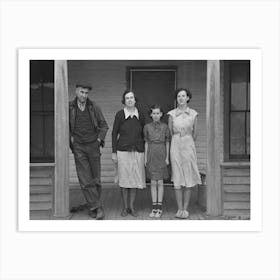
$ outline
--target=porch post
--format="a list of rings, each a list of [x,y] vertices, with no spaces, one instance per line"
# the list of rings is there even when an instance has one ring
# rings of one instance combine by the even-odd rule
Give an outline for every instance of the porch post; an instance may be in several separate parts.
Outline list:
[[[55,60],[55,178],[53,204],[53,215],[58,218],[63,218],[69,216],[69,173],[68,169],[69,159],[69,129],[68,114],[69,110],[68,97],[68,82],[67,65],[67,61],[63,60]]]
[[[221,175],[220,158],[221,148],[220,113],[220,60],[207,60],[207,95],[206,112],[207,134],[207,173],[206,177],[207,189],[207,215],[212,216],[220,216],[223,214],[222,193]]]

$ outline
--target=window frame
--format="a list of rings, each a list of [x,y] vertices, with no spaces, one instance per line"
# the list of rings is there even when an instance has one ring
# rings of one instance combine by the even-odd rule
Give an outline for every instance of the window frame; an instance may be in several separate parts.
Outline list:
[[[54,86],[54,62],[53,60],[49,61],[53,63],[53,80],[51,81],[45,80],[41,77],[39,81],[38,80],[38,84],[40,84],[40,92],[41,96],[42,108],[41,110],[32,110],[31,102],[31,85],[35,82],[32,80],[31,71],[31,64],[32,60],[30,60],[30,132],[29,130],[30,136],[30,163],[42,163],[40,162],[49,163],[54,163],[55,161],[55,155],[51,156],[47,156],[46,153],[46,140],[45,142],[46,134],[46,118],[52,116],[53,118],[53,123],[54,121],[54,111],[55,101],[54,101],[53,108],[52,110],[46,110],[45,106],[44,105],[44,94],[45,96],[44,89],[44,84],[47,83],[52,83]],[[31,151],[31,125],[32,117],[42,117],[43,128],[42,129],[43,133],[42,137],[42,141],[43,151],[42,156],[32,156]],[[55,143],[53,138],[53,151],[55,148]],[[54,96],[54,90],[53,88],[53,94]],[[53,96],[53,101],[55,97]]]
[[[224,84],[223,82],[224,90],[224,161],[234,162],[235,161],[250,161],[250,154],[247,153],[247,123],[248,113],[250,113],[250,107],[248,108],[249,99],[250,83],[250,71],[251,65],[250,60],[235,60],[233,61],[224,61]],[[245,110],[231,110],[231,74],[232,68],[231,70],[233,64],[245,64],[249,65],[249,70],[247,74],[247,78],[246,101],[246,106]],[[245,116],[245,123],[244,127],[245,133],[245,153],[240,155],[230,154],[231,128],[231,112],[244,112]]]

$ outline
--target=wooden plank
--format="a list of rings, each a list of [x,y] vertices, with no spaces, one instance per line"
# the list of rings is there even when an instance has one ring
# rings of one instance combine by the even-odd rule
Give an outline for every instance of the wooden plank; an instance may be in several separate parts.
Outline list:
[[[239,217],[240,215],[240,218],[245,219],[250,219],[250,210],[246,209],[228,209],[224,210],[224,212],[225,217],[226,216],[233,217]]]
[[[51,162],[50,163],[48,162],[43,162],[39,163],[30,163],[29,165],[31,168],[36,167],[34,168],[41,167],[55,167],[55,163]]]
[[[30,177],[33,178],[51,178],[53,176],[54,168],[44,167],[31,167],[30,170]]]
[[[224,209],[228,209],[226,210],[233,209],[231,210],[238,209],[250,209],[250,202],[224,202]]]
[[[250,185],[224,185],[224,191],[227,192],[234,192],[241,193],[239,192],[249,193],[250,191]]]
[[[70,208],[74,207],[75,206],[81,205],[86,203],[86,201],[84,197],[80,187],[78,189],[72,190],[70,192],[69,198],[69,202]]]
[[[248,193],[229,193],[225,192],[224,197],[224,201],[227,202],[238,202],[236,201],[240,202],[242,201],[246,202],[250,202],[250,194]]]
[[[50,220],[51,218],[52,213],[49,209],[47,210],[34,210],[36,211],[32,210],[30,212],[30,220]]]
[[[114,170],[108,171],[109,170],[105,171],[107,170],[101,170],[101,177],[109,177],[113,178],[115,174]]]
[[[248,168],[239,168],[227,169],[228,168],[224,169],[224,176],[227,177],[249,177],[250,175],[250,169]]]
[[[46,186],[47,185],[52,186],[53,184],[52,178],[38,178],[34,177],[36,178],[30,178],[30,186],[38,186],[42,185]]]
[[[113,184],[114,182],[114,178],[110,176],[108,177],[101,176],[101,183],[109,183]],[[74,184],[78,184],[79,182],[77,177],[69,177],[70,185]]]
[[[224,177],[223,180],[224,185],[250,185],[250,177],[239,177],[227,176],[229,177]]]
[[[113,184],[114,183],[114,179],[111,177],[101,177],[101,182],[104,183],[112,183]]]
[[[106,218],[106,220],[114,220],[123,218],[120,215],[120,214],[122,210],[122,204],[120,188],[116,186],[117,187],[113,188],[115,187],[108,189],[102,191],[102,195],[104,206]]]
[[[30,202],[50,202],[51,204],[52,199],[51,194],[32,194],[30,197]]]
[[[38,211],[43,210],[48,210],[52,209],[52,203],[50,202],[32,202],[30,205],[30,211],[35,211],[35,210],[37,211],[40,210]]]
[[[206,106],[207,140],[207,174],[209,174],[206,179],[207,181],[207,214],[210,216],[218,216],[222,215],[222,193],[221,176],[220,161],[221,163],[220,154],[220,148],[222,144],[220,134],[221,136],[220,127],[220,120],[221,116],[220,111],[220,65],[218,60],[207,60],[207,99]]]
[[[69,216],[69,190],[68,188],[69,184],[68,180],[69,180],[68,166],[69,162],[69,113],[68,88],[68,81],[67,60],[55,60],[55,161],[56,165],[55,170],[54,203],[54,217],[65,217]]]
[[[236,161],[238,162],[222,162],[221,165],[223,168],[250,168],[250,162],[244,161],[245,162],[241,161]]]
[[[106,171],[113,171],[114,169],[113,165],[112,163],[108,164],[104,164],[104,162],[101,166],[101,172]],[[69,173],[72,174],[76,175],[76,170],[75,166],[69,166]]]
[[[47,194],[47,193],[51,194],[52,192],[52,186],[46,185],[41,185],[37,186],[31,186],[30,189],[30,194],[45,194],[43,193]]]

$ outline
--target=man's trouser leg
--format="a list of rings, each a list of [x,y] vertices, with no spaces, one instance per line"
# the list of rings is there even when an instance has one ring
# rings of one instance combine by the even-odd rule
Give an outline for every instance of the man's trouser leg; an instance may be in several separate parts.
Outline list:
[[[75,143],[73,148],[77,173],[82,191],[90,209],[93,210],[101,206],[100,195],[99,191],[100,179],[94,178],[92,170],[91,149],[89,144],[81,144]],[[99,156],[99,167],[100,165],[100,154]],[[100,169],[99,172],[100,175]]]
[[[101,196],[101,189],[102,191],[101,184],[101,180],[100,182],[101,174],[101,157],[99,144],[96,140],[96,142],[92,143],[87,146],[88,150],[88,156],[91,168],[92,176],[94,179],[95,184],[99,198],[100,200]]]

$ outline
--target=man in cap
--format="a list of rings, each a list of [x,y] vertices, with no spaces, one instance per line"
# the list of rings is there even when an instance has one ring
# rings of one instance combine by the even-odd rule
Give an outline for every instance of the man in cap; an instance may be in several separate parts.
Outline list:
[[[78,83],[76,86],[76,98],[69,103],[70,142],[70,147],[74,155],[77,174],[78,176],[79,182],[89,210],[89,214],[92,218],[103,219],[105,215],[102,205],[101,198],[101,187],[100,176],[101,170],[100,155],[100,146],[104,148],[104,142],[108,127],[100,108],[96,103],[88,98],[88,95],[92,88],[89,83]]]

